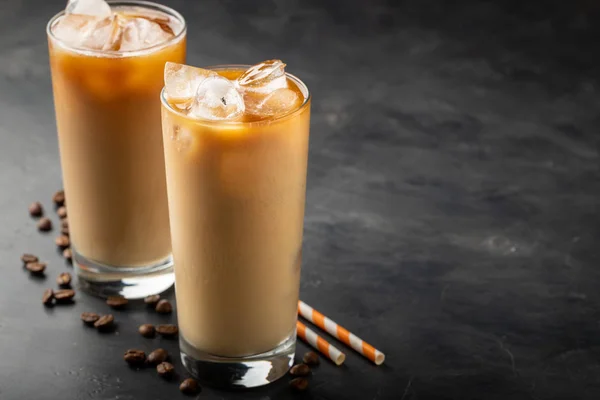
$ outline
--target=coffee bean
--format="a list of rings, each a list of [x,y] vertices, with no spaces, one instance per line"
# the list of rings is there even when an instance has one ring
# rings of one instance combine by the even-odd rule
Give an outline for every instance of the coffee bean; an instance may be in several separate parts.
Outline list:
[[[43,208],[41,203],[37,201],[36,201],[29,206],[29,211],[30,215],[35,217],[39,217],[43,215]]]
[[[65,259],[70,262],[72,261],[72,250],[69,248],[65,248],[62,254]]]
[[[147,362],[152,365],[157,365],[167,360],[168,356],[168,355],[167,351],[161,348],[158,348],[153,351],[149,354],[147,358]]]
[[[320,364],[320,360],[318,354],[314,352],[310,351],[310,352],[305,353],[303,357],[303,362],[308,365],[311,366],[315,366]]]
[[[113,315],[109,314],[101,316],[94,324],[94,326],[98,331],[105,332],[110,331],[114,326],[114,319]]]
[[[125,308],[128,303],[127,299],[121,296],[109,296],[106,301],[107,305],[114,309],[121,309]]]
[[[92,312],[84,312],[80,315],[81,319],[86,325],[90,326],[94,326],[94,325],[100,318],[101,317],[97,314]]]
[[[168,300],[164,299],[158,302],[155,308],[156,312],[157,312],[161,314],[168,314],[172,312],[172,307],[171,303]]]
[[[70,233],[68,219],[66,218],[62,220],[61,221],[61,234],[68,236],[70,236]]]
[[[46,217],[39,219],[37,226],[38,230],[44,232],[50,231],[52,228],[52,224],[51,220]]]
[[[38,262],[39,260],[37,256],[30,254],[26,253],[21,256],[21,261],[22,261],[24,266],[29,263]]]
[[[42,262],[34,262],[30,263],[27,263],[25,267],[32,275],[43,275],[46,268],[47,264]]]
[[[156,328],[156,332],[162,336],[165,337],[172,337],[178,334],[178,328],[176,325],[170,324],[164,324],[162,325],[158,325]]]
[[[53,201],[57,207],[60,207],[64,205],[65,201],[65,197],[64,190],[59,190],[61,191],[57,191],[53,196]]]
[[[295,365],[291,368],[290,373],[293,376],[297,376],[304,377],[309,375],[310,373],[310,368],[308,365],[304,364],[299,364]]]
[[[152,324],[143,324],[138,328],[138,332],[144,337],[149,338],[153,338],[157,332]]]
[[[52,289],[46,289],[43,294],[42,300],[43,304],[47,306],[51,305],[54,299],[54,293]]]
[[[72,302],[73,299],[75,295],[75,291],[71,289],[63,289],[55,292],[54,295],[55,298],[57,303],[61,303],[64,304]]]
[[[151,295],[144,298],[144,303],[150,306],[156,306],[156,305],[160,299],[160,295],[156,294],[157,295]]]
[[[181,392],[185,394],[192,395],[196,394],[199,390],[200,388],[196,380],[191,378],[187,378],[180,384],[179,388]]]
[[[72,279],[71,274],[67,272],[63,272],[58,276],[56,281],[59,286],[62,287],[70,287]]]
[[[300,378],[295,378],[291,380],[289,384],[291,388],[297,391],[305,391],[308,387],[308,381],[306,378],[298,377]]]
[[[62,206],[57,209],[57,214],[61,219],[67,217],[67,211],[66,207]]]
[[[175,370],[174,366],[171,363],[167,362],[163,362],[159,364],[158,364],[156,368],[159,375],[160,376],[168,380],[172,378],[174,374]]]
[[[130,365],[135,366],[139,366],[143,365],[146,359],[146,355],[144,351],[135,349],[130,349],[125,352],[124,356],[124,360]]]
[[[61,235],[57,237],[56,236],[55,243],[59,248],[64,249],[70,246],[70,240],[68,236],[65,235]]]

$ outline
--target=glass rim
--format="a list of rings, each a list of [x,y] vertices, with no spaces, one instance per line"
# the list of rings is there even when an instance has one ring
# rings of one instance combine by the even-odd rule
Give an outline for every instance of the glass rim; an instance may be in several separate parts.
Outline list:
[[[302,104],[290,112],[273,119],[267,119],[255,121],[238,121],[214,120],[196,117],[192,117],[171,106],[166,97],[165,86],[161,91],[160,97],[162,105],[169,111],[181,117],[191,121],[206,125],[246,126],[249,125],[266,125],[275,123],[292,117],[303,111],[308,105],[311,99],[311,93],[305,83],[293,74],[285,72],[286,77],[292,80],[299,88],[301,92],[305,95]],[[205,67],[204,69],[215,71],[226,70],[246,70],[253,66],[244,64],[224,64]]]
[[[112,6],[136,6],[160,11],[173,17],[182,23],[182,30],[172,38],[165,42],[154,45],[143,49],[137,50],[123,51],[87,49],[73,46],[60,39],[52,33],[52,28],[58,19],[62,17],[66,14],[65,10],[61,10],[48,21],[46,28],[47,36],[64,48],[85,55],[109,58],[120,58],[133,57],[148,54],[171,45],[180,40],[186,35],[187,29],[187,24],[183,16],[177,11],[167,6],[150,1],[140,0],[107,0],[107,3]]]

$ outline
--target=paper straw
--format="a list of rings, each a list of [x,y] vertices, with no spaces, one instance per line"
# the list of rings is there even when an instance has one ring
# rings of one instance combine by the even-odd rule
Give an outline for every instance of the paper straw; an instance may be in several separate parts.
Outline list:
[[[297,335],[303,340],[323,354],[331,360],[338,366],[342,364],[345,360],[345,354],[319,336],[313,331],[308,328],[302,323],[299,321],[297,321]]]
[[[345,344],[349,346],[373,362],[377,365],[381,365],[385,359],[385,355],[381,352],[372,346],[322,314],[300,300],[298,303],[298,313],[303,317]]]

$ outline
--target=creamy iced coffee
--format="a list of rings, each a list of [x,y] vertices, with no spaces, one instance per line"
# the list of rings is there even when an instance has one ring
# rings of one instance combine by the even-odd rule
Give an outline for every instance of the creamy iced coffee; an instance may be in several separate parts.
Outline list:
[[[296,314],[299,288],[309,133],[310,105],[307,88],[296,78],[285,74],[282,61],[273,60],[251,67],[232,66],[206,70],[168,63],[165,72],[165,88],[163,92],[163,135],[173,250],[175,265],[178,318],[183,352],[196,359],[205,354],[220,357],[247,357],[271,351],[295,339]],[[257,384],[245,382],[241,386],[253,386]],[[278,373],[271,373],[272,381]]]
[[[185,58],[185,23],[177,13],[165,7],[145,2],[116,2],[109,5],[101,0],[69,1],[66,11],[53,19],[48,26],[49,51],[63,178],[69,212],[69,221],[76,262],[87,279],[102,281],[112,279],[87,267],[90,263],[116,268],[153,266],[169,260],[171,251],[160,118],[160,94],[163,84],[163,72],[166,61],[183,62]]]

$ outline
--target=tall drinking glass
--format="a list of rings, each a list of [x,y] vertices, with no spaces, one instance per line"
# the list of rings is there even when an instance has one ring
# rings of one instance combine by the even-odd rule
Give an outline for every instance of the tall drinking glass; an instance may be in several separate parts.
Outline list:
[[[173,275],[160,113],[160,94],[163,84],[163,69],[167,61],[184,62],[186,53],[186,26],[182,15],[167,7],[144,1],[109,2],[112,16],[99,20],[91,16],[60,13],[49,21],[47,31],[55,108],[63,178],[74,262],[79,281],[85,289],[99,296],[120,295],[130,298],[138,298],[163,291],[173,285]],[[120,35],[114,41],[99,48],[97,41],[106,23]]]
[[[251,387],[267,384],[284,375],[292,364],[295,352],[297,309],[301,263],[310,117],[310,98],[308,89],[297,77],[287,74],[288,87],[297,93],[299,100],[296,106],[283,116],[258,120],[218,121],[192,117],[182,112],[175,103],[171,103],[163,90],[162,99],[163,136],[173,251],[175,265],[177,306],[181,356],[184,364],[193,375],[218,386]],[[211,69],[227,79],[236,80],[249,66],[218,66]]]

